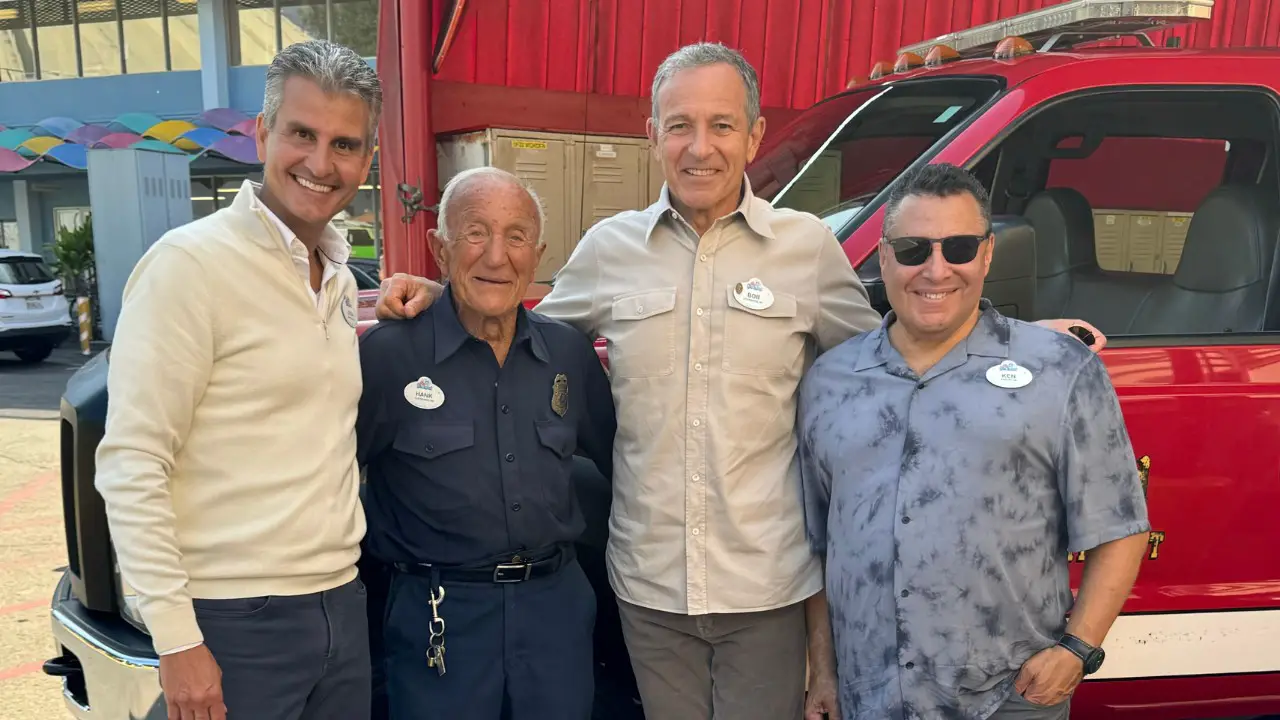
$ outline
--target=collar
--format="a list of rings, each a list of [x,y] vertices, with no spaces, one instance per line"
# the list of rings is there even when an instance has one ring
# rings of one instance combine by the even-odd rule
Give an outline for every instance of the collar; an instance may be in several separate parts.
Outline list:
[[[445,283],[445,291],[433,306],[432,314],[435,345],[435,363],[440,364],[456,353],[464,344],[470,341],[482,342],[470,334],[461,324],[451,283]],[[550,362],[549,350],[540,328],[528,318],[528,312],[521,303],[517,308],[517,319],[515,335],[512,342],[512,349],[527,341],[534,356],[545,364]]]
[[[273,212],[260,199],[262,184],[246,179],[243,183],[234,203],[242,197],[247,198],[248,208],[254,212],[264,214],[276,227],[286,250],[290,250],[293,242],[297,239],[295,233]],[[325,258],[336,264],[344,264],[350,259],[350,246],[338,230],[330,222],[325,225],[320,237],[318,248]]]
[[[926,377],[938,375],[963,363],[971,356],[998,358],[1008,358],[1011,326],[1008,319],[995,310],[988,299],[982,298],[979,304],[979,317],[969,334],[926,373]],[[883,319],[880,327],[872,331],[861,347],[854,371],[856,372],[887,365],[891,373],[912,375],[902,357],[888,339],[888,329],[896,320],[896,311],[890,310]]]
[[[720,220],[730,219],[741,216],[756,235],[766,239],[776,239],[769,221],[769,214],[772,207],[767,201],[754,196],[749,178],[744,173],[742,187],[742,198],[739,207]],[[645,236],[646,240],[650,239],[654,230],[664,217],[675,219],[680,216],[672,204],[668,185],[664,181],[658,201],[651,207],[651,213]]]

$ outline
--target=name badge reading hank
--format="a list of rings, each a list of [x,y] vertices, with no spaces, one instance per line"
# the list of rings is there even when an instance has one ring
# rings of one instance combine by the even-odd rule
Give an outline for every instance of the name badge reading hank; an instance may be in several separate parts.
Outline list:
[[[988,369],[986,377],[989,382],[998,387],[1009,389],[1021,388],[1029,384],[1033,378],[1032,373],[1012,360],[1007,360]]]
[[[754,310],[761,310],[769,308],[774,302],[773,293],[757,278],[753,278],[744,283],[738,283],[734,289],[734,298],[745,307]]]
[[[430,410],[438,408],[443,404],[445,398],[442,389],[433,383],[430,378],[423,376],[415,382],[407,384],[404,390],[405,399],[417,408]]]

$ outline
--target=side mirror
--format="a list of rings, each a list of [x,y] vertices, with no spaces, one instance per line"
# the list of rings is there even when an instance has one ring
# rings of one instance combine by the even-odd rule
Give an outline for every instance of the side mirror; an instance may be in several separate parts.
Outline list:
[[[857,273],[869,296],[870,305],[882,316],[886,315],[891,309],[882,277],[878,257],[879,250],[875,250],[860,267]]]
[[[993,258],[984,285],[984,295],[999,312],[1009,317],[1025,320],[1033,320],[1036,292],[1036,267],[1035,234],[1033,227],[1021,216],[1011,215],[996,215],[992,219],[995,242]]]

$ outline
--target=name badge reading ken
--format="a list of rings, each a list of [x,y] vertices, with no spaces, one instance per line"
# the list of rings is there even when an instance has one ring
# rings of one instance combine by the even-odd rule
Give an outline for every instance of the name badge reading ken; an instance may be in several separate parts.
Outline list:
[[[442,389],[433,383],[429,378],[424,376],[419,378],[416,382],[409,383],[404,390],[404,396],[410,404],[421,409],[431,410],[439,408],[443,403],[445,399]]]
[[[769,308],[774,302],[773,293],[757,278],[753,278],[744,283],[738,283],[734,289],[734,298],[746,308],[754,310],[761,310]]]
[[[1008,389],[1014,389],[1023,387],[1029,384],[1033,378],[1032,373],[1024,367],[1019,366],[1016,362],[1009,360],[989,368],[986,374],[988,381],[995,386]]]

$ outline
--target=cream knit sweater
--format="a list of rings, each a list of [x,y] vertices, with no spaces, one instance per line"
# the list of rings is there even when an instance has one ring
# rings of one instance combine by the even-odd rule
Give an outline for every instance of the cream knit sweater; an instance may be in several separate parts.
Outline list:
[[[96,457],[96,486],[105,500],[110,530],[124,579],[138,592],[139,609],[159,653],[203,640],[190,599],[306,594],[332,588],[352,580],[365,526],[360,500],[354,425],[362,385],[355,328],[356,287],[346,268],[328,280],[321,310],[300,278],[278,232],[246,183],[230,207],[169,232],[143,255],[128,281],[109,359],[107,423]]]

